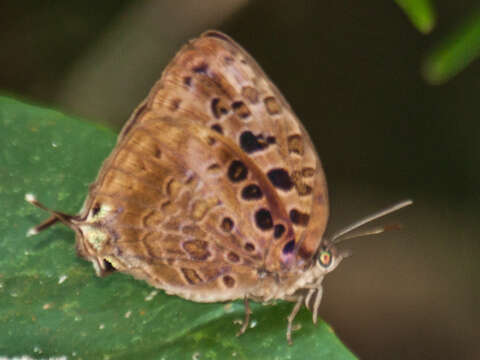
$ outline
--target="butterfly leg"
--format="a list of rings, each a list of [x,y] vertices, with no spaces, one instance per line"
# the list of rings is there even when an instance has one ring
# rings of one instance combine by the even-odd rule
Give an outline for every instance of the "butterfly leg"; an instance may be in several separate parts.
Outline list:
[[[293,342],[291,337],[293,321],[295,318],[301,307],[305,297],[299,296],[295,305],[292,310],[292,311],[288,317],[288,323],[286,335],[287,340],[289,345],[293,345]]]
[[[313,319],[312,319],[314,324],[317,324],[318,316],[318,312],[320,305],[323,293],[323,289],[321,285],[317,290],[315,296],[315,298],[313,306],[313,313],[312,315]]]
[[[251,310],[249,305],[249,301],[247,297],[244,298],[245,317],[241,328],[237,333],[236,335],[239,336],[243,334],[246,330],[248,327],[250,318]]]

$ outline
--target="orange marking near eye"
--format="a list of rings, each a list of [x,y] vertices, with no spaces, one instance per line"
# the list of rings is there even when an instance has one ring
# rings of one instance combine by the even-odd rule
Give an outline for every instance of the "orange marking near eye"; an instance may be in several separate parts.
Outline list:
[[[326,253],[323,253],[321,256],[321,260],[323,264],[328,264],[330,261],[330,254]]]

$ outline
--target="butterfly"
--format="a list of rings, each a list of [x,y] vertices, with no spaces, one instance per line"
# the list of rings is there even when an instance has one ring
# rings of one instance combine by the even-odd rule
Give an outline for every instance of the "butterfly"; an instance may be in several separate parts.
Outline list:
[[[324,276],[336,268],[349,252],[338,250],[336,244],[353,230],[366,223],[410,204],[407,200],[364,219],[328,238],[323,237],[329,213],[327,184],[320,160],[309,135],[282,95],[249,54],[224,33],[207,31],[183,47],[167,67],[144,101],[136,108],[118,136],[117,144],[103,165],[79,214],[71,215],[48,209],[31,194],[26,195],[27,201],[49,212],[52,216],[28,232],[31,236],[59,221],[75,231],[77,255],[91,262],[99,277],[117,271],[129,274],[171,294],[196,302],[220,302],[244,299],[245,319],[239,334],[247,329],[250,316],[249,300],[267,303],[279,299],[295,302],[287,323],[286,339],[292,344],[292,326],[295,316],[304,304],[312,312],[313,322],[317,322]]]

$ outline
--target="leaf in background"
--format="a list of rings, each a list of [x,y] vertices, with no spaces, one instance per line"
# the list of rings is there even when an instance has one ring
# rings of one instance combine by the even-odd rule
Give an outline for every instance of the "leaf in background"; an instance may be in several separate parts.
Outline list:
[[[86,122],[75,120],[57,112],[28,105],[6,98],[0,98],[0,141],[2,148],[0,155],[0,234],[0,356],[64,357],[76,359],[131,359],[135,357],[146,359],[191,359],[196,353],[200,359],[355,359],[323,320],[317,327],[313,326],[310,313],[303,309],[295,321],[302,329],[294,333],[294,346],[288,346],[285,338],[286,318],[293,304],[281,302],[275,306],[253,305],[253,327],[240,337],[235,336],[238,325],[233,324],[234,320],[243,318],[243,305],[237,302],[230,304],[203,304],[186,301],[174,296],[168,296],[124,274],[115,273],[107,278],[97,278],[90,264],[76,257],[72,231],[58,225],[34,237],[26,238],[25,232],[48,216],[24,201],[25,192],[33,192],[45,205],[66,212],[78,212],[86,195],[88,184],[93,181],[102,161],[114,146],[115,136],[111,131]]]
[[[436,20],[436,16],[431,0],[394,0],[400,8],[401,7],[414,26],[422,33],[427,34],[431,32],[435,25]]]
[[[432,84],[441,84],[453,77],[465,68],[480,55],[480,9],[473,13],[466,21],[457,28],[455,32],[448,37],[427,56],[423,66],[423,73],[426,80]]]

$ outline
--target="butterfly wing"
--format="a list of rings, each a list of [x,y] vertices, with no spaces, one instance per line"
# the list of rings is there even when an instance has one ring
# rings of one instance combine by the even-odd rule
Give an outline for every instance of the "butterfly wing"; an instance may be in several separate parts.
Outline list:
[[[247,53],[226,35],[216,32],[207,32],[181,49],[143,103],[136,110],[121,132],[116,150],[105,163],[100,175],[91,191],[92,203],[101,202],[117,209],[109,220],[109,228],[116,240],[106,256],[116,268],[130,273],[170,292],[196,301],[217,301],[242,297],[257,285],[260,271],[276,272],[302,266],[311,259],[321,240],[328,216],[327,188],[321,164],[307,133],[281,94]]]
[[[176,118],[188,119],[192,122],[218,132],[238,156],[250,163],[268,203],[267,209],[272,218],[273,227],[260,237],[267,246],[264,250],[264,261],[267,269],[275,271],[308,262],[319,245],[328,219],[328,191],[322,167],[308,134],[280,92],[268,78],[252,57],[229,37],[219,32],[209,31],[182,48],[166,69],[158,83],[154,87],[145,101],[134,113],[122,132],[120,139],[134,127],[161,112]],[[239,202],[243,204],[251,200],[247,195]],[[255,227],[255,217],[252,213],[248,215]]]

